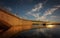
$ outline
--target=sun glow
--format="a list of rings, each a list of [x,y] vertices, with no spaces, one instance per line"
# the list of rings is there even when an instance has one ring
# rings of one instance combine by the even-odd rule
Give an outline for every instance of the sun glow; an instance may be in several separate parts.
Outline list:
[[[54,28],[56,26],[54,25],[46,25],[47,28]]]

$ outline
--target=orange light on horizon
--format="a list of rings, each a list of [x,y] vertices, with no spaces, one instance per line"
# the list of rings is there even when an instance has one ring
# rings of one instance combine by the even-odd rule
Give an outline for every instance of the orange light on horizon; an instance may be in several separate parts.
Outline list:
[[[54,25],[46,25],[47,28],[54,28],[56,26]]]

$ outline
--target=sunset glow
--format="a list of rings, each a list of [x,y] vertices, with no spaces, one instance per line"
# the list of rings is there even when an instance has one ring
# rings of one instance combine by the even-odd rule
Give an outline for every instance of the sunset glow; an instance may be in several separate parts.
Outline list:
[[[56,26],[54,25],[48,25],[45,27],[50,28],[54,28]]]

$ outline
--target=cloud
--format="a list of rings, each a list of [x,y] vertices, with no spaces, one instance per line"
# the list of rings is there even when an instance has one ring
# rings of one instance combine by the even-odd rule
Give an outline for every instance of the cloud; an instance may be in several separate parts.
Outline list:
[[[32,16],[36,19],[33,20],[38,20],[39,18],[41,13],[29,13],[28,16]]]
[[[40,13],[30,13],[27,15],[29,15],[36,17],[34,18],[39,17]]]
[[[42,13],[38,12],[43,8],[43,5],[47,3],[48,0],[46,0],[42,3],[38,3],[38,4],[33,7],[35,8],[32,8],[32,10],[26,13],[26,15],[35,17],[36,19],[34,20],[39,20],[40,18],[40,14]]]
[[[38,3],[40,4],[35,5],[33,9],[32,7],[32,10],[26,13],[26,15],[36,17],[34,18],[38,18],[40,14],[39,12],[38,14],[39,10],[41,10],[43,7],[43,3]]]
[[[49,9],[46,11],[45,12],[42,16],[39,16],[39,14],[36,15],[36,20],[41,20],[46,21],[44,20],[48,21],[47,16],[49,15],[53,15],[51,14],[55,13],[53,12],[59,8],[53,8]]]
[[[22,19],[29,19],[25,16],[22,16]]]
[[[55,5],[56,9],[57,8],[60,8],[60,5],[56,5],[58,6]]]
[[[58,7],[56,8],[51,8],[46,11],[45,12],[40,18],[42,19],[40,20],[48,20],[47,17],[48,15],[52,15],[54,12],[55,11],[60,8],[57,6],[54,7]],[[54,16],[52,17],[57,17],[55,16]]]
[[[54,15],[50,16],[51,18],[60,19],[60,16],[55,16]]]
[[[42,16],[39,16],[35,19],[37,20],[48,21],[47,16],[49,16],[49,14],[52,19],[52,17],[55,18],[60,18],[57,16],[51,16],[54,12],[55,11],[60,8],[60,5],[56,6],[54,6],[54,7],[47,10],[46,10]]]
[[[28,14],[31,13],[41,10],[41,9],[43,6],[43,4],[41,3],[38,4],[33,7],[35,8],[32,8],[32,10],[28,12]]]
[[[11,7],[1,6],[0,7],[0,8],[8,11],[12,11],[12,8]]]
[[[18,16],[18,17],[20,17],[21,19],[29,19],[26,16]],[[17,16],[17,15],[16,15]]]
[[[53,18],[57,18],[59,16],[50,16]]]
[[[33,9],[32,8],[32,12],[42,10],[40,9],[44,6],[42,5],[44,4],[40,3],[34,6],[36,7]]]
[[[47,0],[43,3],[40,3],[34,6],[34,8],[32,8],[32,10],[26,13],[26,15],[35,17],[35,20],[39,20],[48,21],[47,17],[49,16],[53,17],[57,17],[55,16],[51,16],[56,10],[60,8],[60,5],[54,6],[53,7],[48,9],[44,12],[42,16],[39,15],[41,14],[40,11],[43,7],[44,3],[46,3]]]
[[[59,8],[50,8],[52,9],[47,9],[49,10],[45,11],[44,16],[50,15],[54,13],[54,11],[58,9]]]
[[[12,11],[12,8],[8,7],[4,7],[7,9],[5,10]]]

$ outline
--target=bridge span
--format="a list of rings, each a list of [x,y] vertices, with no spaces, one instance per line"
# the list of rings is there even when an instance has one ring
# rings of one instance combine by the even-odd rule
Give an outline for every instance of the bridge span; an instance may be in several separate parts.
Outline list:
[[[19,32],[24,31],[24,30],[29,30],[32,29],[34,27],[33,25],[35,24],[35,25],[38,24],[39,25],[41,24],[41,25],[46,25],[46,24],[58,24],[58,23],[43,22],[43,21],[32,21],[32,20],[25,20],[25,19],[22,19],[12,14],[9,13],[9,12],[3,9],[0,9],[0,26],[4,28],[5,27],[9,28],[6,31],[5,30],[1,32],[1,34],[0,34],[0,38],[8,38],[11,37],[13,35]],[[45,28],[40,26],[39,28]],[[35,27],[35,28],[38,28],[38,27]],[[60,24],[60,23],[59,24]]]

